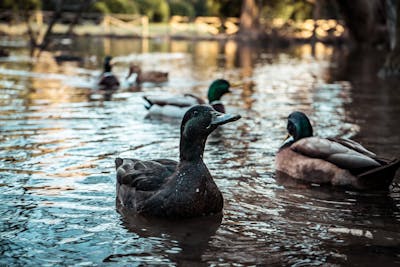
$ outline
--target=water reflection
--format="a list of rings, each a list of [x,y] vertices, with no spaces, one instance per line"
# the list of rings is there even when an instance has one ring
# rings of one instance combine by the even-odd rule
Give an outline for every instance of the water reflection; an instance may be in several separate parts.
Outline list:
[[[396,180],[389,194],[356,192],[299,184],[287,184],[275,179],[274,156],[286,132],[286,117],[292,110],[301,110],[308,114],[318,135],[352,137],[380,154],[397,155],[400,150],[400,132],[397,128],[400,98],[396,82],[384,82],[373,78],[372,68],[364,65],[379,65],[361,54],[353,56],[349,51],[320,45],[291,47],[284,50],[272,47],[247,46],[230,41],[202,41],[107,39],[85,38],[72,42],[70,51],[61,45],[54,53],[72,54],[84,58],[79,62],[56,63],[49,54],[37,61],[28,57],[28,51],[11,49],[11,56],[0,63],[0,198],[4,204],[0,207],[2,216],[0,249],[4,252],[0,259],[0,264],[17,265],[127,265],[131,264],[280,265],[373,265],[381,262],[388,266],[399,264],[400,188]],[[177,159],[179,132],[177,124],[144,119],[146,112],[142,98],[143,94],[184,93],[188,92],[206,98],[207,88],[212,80],[223,77],[231,81],[233,93],[223,98],[228,112],[241,114],[243,118],[234,125],[226,125],[208,139],[204,159],[225,199],[224,217],[209,224],[199,220],[195,231],[190,225],[167,227],[122,216],[115,211],[115,176],[113,163],[115,157],[158,158]],[[170,81],[160,86],[145,85],[137,91],[128,90],[116,91],[108,102],[92,96],[91,79],[100,73],[103,56],[110,53],[116,60],[114,71],[120,77],[125,77],[130,62],[140,63],[144,69],[157,69],[170,71]]]
[[[204,252],[208,247],[208,243],[217,230],[221,223],[222,219],[222,213],[218,214],[196,219],[187,219],[179,221],[172,221],[140,216],[129,211],[121,207],[117,207],[122,216],[123,224],[129,231],[136,233],[143,237],[149,237],[153,238],[157,237],[162,238],[167,238],[171,241],[170,247],[166,244],[165,251],[170,259],[178,264],[195,264],[202,261],[202,256]],[[114,260],[119,257],[124,257],[129,255],[110,255],[106,261],[110,260]]]

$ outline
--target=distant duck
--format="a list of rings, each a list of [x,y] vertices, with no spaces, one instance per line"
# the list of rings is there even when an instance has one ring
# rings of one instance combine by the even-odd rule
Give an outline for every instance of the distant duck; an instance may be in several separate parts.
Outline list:
[[[136,74],[136,82],[137,84],[141,84],[145,82],[154,83],[160,83],[167,82],[168,80],[168,72],[153,71],[149,71],[143,72],[140,66],[133,64],[131,64],[129,68],[129,72],[126,78],[127,80],[132,74]]]
[[[163,97],[165,96],[143,96],[147,103],[146,107],[149,111],[148,115],[182,118],[186,111],[192,106],[198,104],[205,104],[204,100],[198,97],[191,94],[186,94],[184,95]],[[225,107],[221,101],[221,97],[225,94],[229,92],[230,85],[228,81],[223,79],[218,79],[212,82],[208,90],[208,98],[209,104],[216,110],[222,113],[225,113]]]
[[[241,119],[239,115],[224,114],[218,112],[206,105],[196,105],[189,109],[185,114],[181,124],[180,145],[180,153],[179,162],[167,159],[161,159],[144,161],[137,159],[117,158],[115,162],[117,173],[117,204],[140,214],[172,218],[193,217],[206,215],[220,212],[223,207],[223,197],[203,160],[203,154],[207,137],[220,125]]]
[[[396,159],[389,160],[377,157],[374,153],[370,152],[358,143],[348,139],[338,138],[327,138],[313,137],[313,130],[309,120],[305,114],[301,112],[294,112],[289,115],[288,120],[287,129],[290,137],[279,150],[276,156],[276,168],[278,178],[283,177],[288,177],[318,184],[330,184],[336,186],[349,186],[358,189],[388,189],[400,164],[400,161]]]
[[[106,91],[114,91],[118,89],[120,85],[120,83],[118,79],[112,72],[112,67],[111,63],[112,57],[110,56],[106,56],[104,60],[104,63],[103,72],[100,76],[97,86],[98,86],[98,89]]]

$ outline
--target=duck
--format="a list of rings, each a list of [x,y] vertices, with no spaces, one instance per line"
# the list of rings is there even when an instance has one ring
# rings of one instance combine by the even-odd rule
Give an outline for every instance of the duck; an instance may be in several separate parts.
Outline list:
[[[117,205],[141,215],[165,218],[186,218],[197,217],[215,214],[223,210],[223,197],[203,160],[203,155],[207,138],[218,126],[240,119],[240,115],[224,114],[216,111],[208,105],[195,105],[186,112],[181,123],[179,151],[179,161],[164,159],[144,160],[128,158],[116,158],[115,162],[116,168],[116,193]]]
[[[157,116],[177,118],[182,118],[185,113],[191,106],[201,104],[207,103],[199,97],[192,94],[183,94],[185,95],[169,96],[143,96],[144,100],[147,102],[144,108],[148,109],[148,116]],[[217,79],[212,82],[209,87],[208,92],[208,99],[209,105],[213,107],[217,112],[225,113],[225,107],[221,101],[221,97],[225,94],[230,92],[230,84],[227,80],[223,79]]]
[[[111,62],[112,58],[111,56],[106,56],[104,59],[104,63],[103,72],[100,76],[98,81],[97,84],[98,89],[106,91],[115,91],[120,87],[120,83],[117,77],[113,74],[112,70],[112,66]]]
[[[143,72],[140,66],[139,66],[135,64],[131,64],[129,67],[129,71],[127,76],[126,79],[127,81],[131,76],[132,74],[136,74],[136,82],[137,84],[141,84],[145,82],[156,83],[163,83],[168,81],[168,72],[154,71],[149,71]]]
[[[374,153],[368,150],[360,144],[350,139],[344,138],[325,138],[313,136],[313,129],[309,119],[303,112],[296,111],[291,113],[288,117],[287,125],[288,137],[276,154],[276,173],[278,178],[291,178],[315,184],[329,184],[333,186],[341,186],[361,190],[373,189],[374,190],[383,190],[388,189],[400,164],[399,159],[387,159],[379,157]]]

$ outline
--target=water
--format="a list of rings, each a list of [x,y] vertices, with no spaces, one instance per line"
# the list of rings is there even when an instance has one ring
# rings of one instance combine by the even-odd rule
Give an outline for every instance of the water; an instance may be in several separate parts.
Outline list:
[[[355,53],[318,44],[312,57],[312,49],[307,45],[283,49],[252,47],[229,42],[154,41],[93,39],[75,40],[69,50],[61,45],[52,54],[68,51],[84,58],[80,63],[55,63],[51,54],[45,53],[40,61],[32,59],[25,48],[11,48],[11,57],[0,61],[0,179],[1,249],[0,264],[32,266],[137,266],[145,264],[184,265],[220,265],[363,266],[400,266],[400,189],[398,177],[389,192],[359,192],[312,185],[308,186],[276,180],[274,172],[274,155],[285,135],[286,117],[292,110],[301,110],[309,114],[317,135],[351,137],[384,156],[400,156],[400,132],[398,115],[400,111],[398,81],[381,81],[372,76],[383,56],[373,54],[370,59],[361,52]],[[148,94],[192,92],[205,98],[207,86],[213,79],[225,77],[233,84],[233,93],[224,97],[228,112],[242,114],[242,120],[224,126],[208,139],[204,159],[224,196],[225,202],[223,217],[169,223],[139,218],[122,217],[115,209],[115,157],[162,158],[178,159],[179,123],[145,119],[146,111],[143,106],[142,95]],[[91,86],[101,67],[101,59],[106,54],[112,54],[116,60],[115,73],[121,77],[126,76],[128,63],[134,60],[145,68],[170,71],[170,81],[165,85],[153,87],[149,85],[116,93],[106,102],[101,95],[91,94]]]

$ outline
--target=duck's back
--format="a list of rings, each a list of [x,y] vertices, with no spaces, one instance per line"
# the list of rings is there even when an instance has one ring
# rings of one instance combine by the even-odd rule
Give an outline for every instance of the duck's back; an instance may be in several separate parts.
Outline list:
[[[147,200],[142,202],[142,205],[137,207],[139,212],[143,214],[147,214],[159,217],[168,217],[172,218],[187,217],[194,217],[218,213],[223,209],[223,198],[221,193],[212,178],[207,168],[202,161],[197,164],[181,162],[177,168],[177,170],[165,183],[156,194],[150,196]]]
[[[221,193],[212,178],[206,166],[202,162],[198,164],[179,164],[175,161],[165,159],[146,161],[142,161],[135,159],[126,159],[116,158],[117,176],[117,203],[140,214],[144,214],[161,217],[191,217],[220,212],[223,207],[223,198]]]
[[[310,137],[308,138],[304,138],[294,143],[290,148],[294,151],[313,158],[317,158],[325,160],[343,169],[357,169],[374,168],[382,165],[370,156],[375,154],[368,151],[359,144],[353,141],[350,142],[346,139],[328,139],[316,137]],[[365,151],[366,153],[361,153],[358,151]],[[369,155],[365,154],[369,153]]]
[[[119,80],[118,79],[113,73],[109,72],[106,72],[101,75],[101,76],[98,83],[99,88],[103,90],[115,90],[119,88],[120,84]]]

